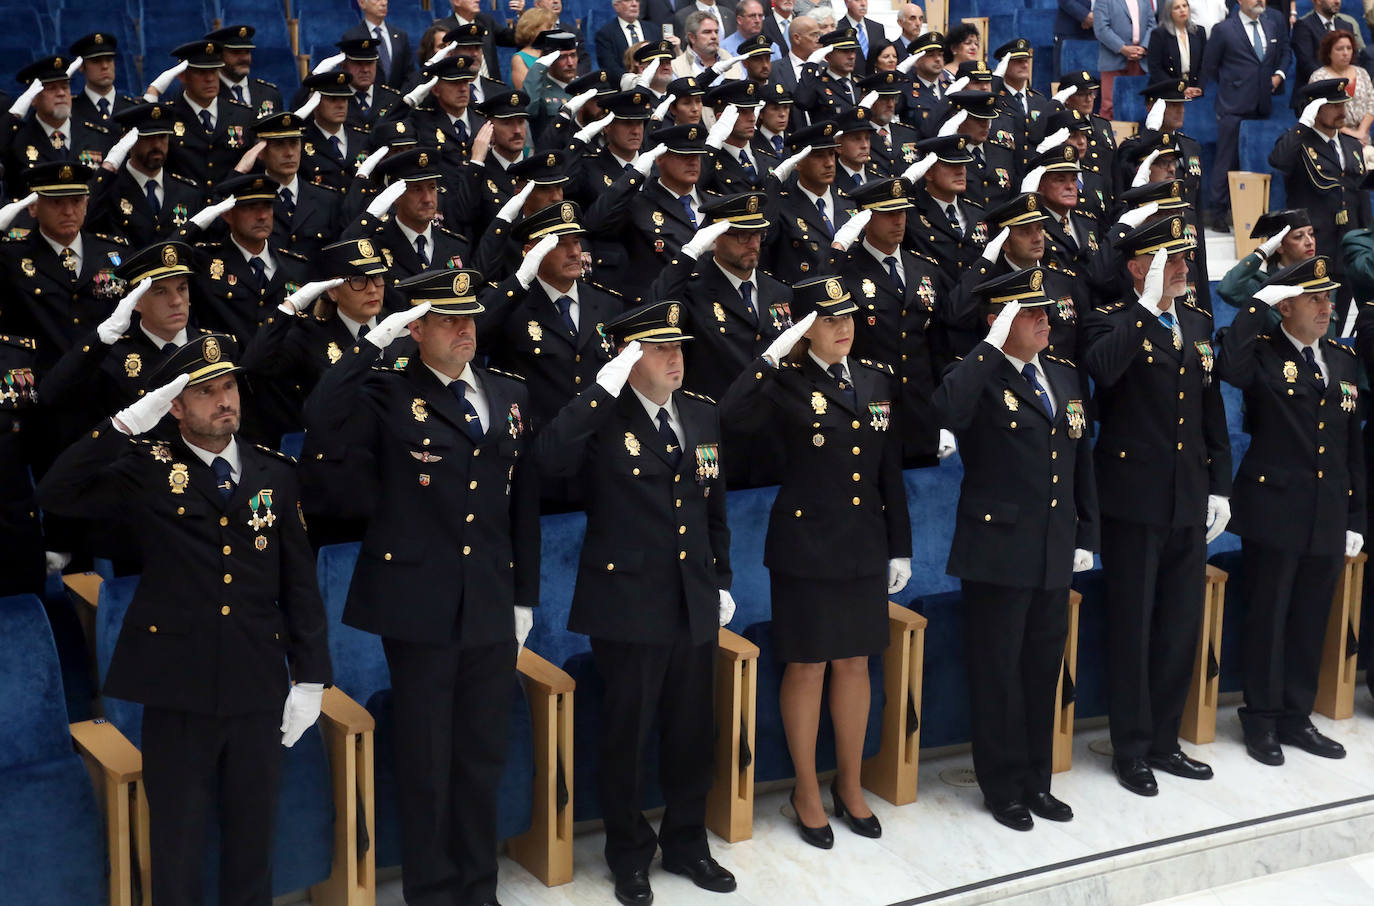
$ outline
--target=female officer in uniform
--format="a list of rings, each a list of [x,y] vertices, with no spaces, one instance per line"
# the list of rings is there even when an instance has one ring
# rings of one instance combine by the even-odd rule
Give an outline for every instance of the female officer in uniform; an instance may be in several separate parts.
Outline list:
[[[880,837],[881,825],[864,802],[860,782],[860,766],[870,703],[868,657],[882,652],[888,641],[887,599],[910,578],[911,533],[901,472],[900,435],[893,423],[898,388],[890,365],[848,357],[854,330],[851,313],[858,310],[840,277],[818,277],[795,284],[792,311],[798,323],[787,330],[734,382],[722,403],[722,416],[738,426],[777,437],[784,452],[783,478],[770,518],[764,562],[770,568],[774,644],[778,660],[786,663],[780,696],[784,727],[797,778],[792,800],[803,839],[825,850],[833,845],[815,770],[815,748],[827,664],[831,669],[830,710],[835,732],[838,774],[830,789],[835,811],[858,835]]]

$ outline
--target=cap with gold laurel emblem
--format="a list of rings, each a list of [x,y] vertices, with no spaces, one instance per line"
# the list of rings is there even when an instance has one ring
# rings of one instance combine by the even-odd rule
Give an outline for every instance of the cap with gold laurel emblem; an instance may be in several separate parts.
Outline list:
[[[338,40],[335,45],[345,56],[346,60],[361,62],[377,62],[380,58],[377,39],[370,36]]]
[[[514,238],[521,243],[535,241],[549,235],[557,236],[582,234],[586,232],[580,221],[582,212],[578,204],[571,201],[561,201],[545,207],[529,215],[515,225],[512,231]]]
[[[1251,233],[1251,238],[1263,240],[1272,237],[1286,227],[1295,230],[1312,225],[1309,213],[1306,208],[1297,208],[1265,212],[1257,219]]]
[[[658,129],[651,133],[646,147],[651,148],[661,144],[667,146],[669,151],[678,154],[705,154],[707,150],[705,144],[707,129],[699,124],[684,124]]]
[[[213,333],[195,337],[179,348],[154,372],[149,381],[149,389],[164,386],[182,374],[190,376],[187,386],[193,386],[225,375],[242,371],[233,361],[237,348],[233,339],[225,334]]]
[[[1039,154],[1032,157],[1027,165],[1028,171],[1041,167],[1047,172],[1080,172],[1081,168],[1078,163],[1078,156],[1075,147],[1066,143],[1058,146],[1052,147]]]
[[[636,63],[646,63],[652,60],[672,60],[676,55],[676,50],[671,42],[663,40],[642,43],[634,52],[633,59]]]
[[[967,136],[957,135],[937,136],[923,139],[915,143],[916,149],[924,153],[934,153],[939,162],[952,165],[972,163],[974,159],[973,155],[967,150]]]
[[[1044,271],[1039,265],[996,277],[978,284],[974,287],[974,291],[987,305],[998,306],[1015,301],[1025,308],[1039,307],[1054,304],[1054,300],[1047,297],[1042,290],[1044,279]]]
[[[665,94],[673,97],[678,100],[689,97],[702,97],[706,93],[710,74],[706,74],[706,78],[699,76],[685,76],[674,79],[667,85]]]
[[[850,314],[858,310],[858,305],[853,300],[845,284],[844,279],[838,276],[818,276],[795,283],[793,287],[793,299],[790,307],[794,324],[814,311],[820,317],[832,317]]]
[[[174,58],[185,61],[190,69],[218,69],[223,67],[222,51],[223,47],[221,43],[212,39],[202,39],[183,44],[172,50],[169,54]]]
[[[859,50],[859,44],[856,30],[852,27],[841,27],[820,36],[820,46],[829,47],[833,50]]]
[[[612,81],[608,73],[603,70],[592,70],[568,83],[566,91],[570,96],[574,97],[587,90],[595,90],[597,98],[616,93],[620,90],[618,81]]]
[[[907,54],[918,56],[930,51],[943,51],[944,34],[933,30],[918,36],[907,45]]]
[[[86,60],[90,60],[115,56],[117,49],[117,40],[114,34],[107,32],[95,32],[76,39],[69,47],[69,53],[74,57],[79,56]]]
[[[1004,58],[1017,59],[1033,57],[1033,49],[1029,40],[1025,38],[1016,38],[1001,45],[994,51],[994,55],[999,61]]]
[[[144,279],[158,280],[168,277],[193,274],[194,251],[189,245],[176,241],[163,241],[148,246],[127,257],[115,271],[115,276],[124,281],[130,288]]]
[[[289,110],[261,118],[255,123],[253,128],[255,136],[261,140],[299,138],[303,135],[304,120],[294,112]]]
[[[1033,192],[1019,194],[986,213],[985,219],[991,229],[999,229],[1027,225],[1048,220],[1049,216],[1044,209],[1043,201],[1038,194]]]
[[[912,199],[913,187],[910,181],[902,177],[872,180],[849,191],[849,195],[859,210],[869,210],[885,213],[909,210],[915,206]]]
[[[23,174],[31,192],[47,197],[56,197],[86,195],[90,194],[88,183],[92,176],[92,169],[82,164],[65,161],[55,161],[37,164]]]
[[[343,98],[352,97],[354,93],[351,74],[342,70],[324,72],[307,76],[302,82],[302,88],[312,91],[327,97],[338,97]]]
[[[540,186],[560,185],[569,181],[567,170],[569,165],[568,153],[561,151],[539,151],[511,165],[506,171],[509,176],[531,181]]]
[[[319,277],[325,279],[384,274],[388,272],[388,267],[373,242],[367,238],[342,240],[325,246],[312,259]]]
[[[903,94],[911,81],[901,73],[894,71],[882,71],[872,73],[857,81],[861,96],[874,91],[880,96],[895,96]]]
[[[147,137],[173,134],[176,121],[175,109],[171,103],[138,103],[112,113],[111,119],[125,128],[138,128],[140,137]]]
[[[681,323],[686,315],[686,306],[677,301],[665,300],[646,304],[630,310],[606,325],[606,329],[616,344],[621,345],[637,340],[643,343],[662,343],[686,341],[695,338],[683,332]]]
[[[70,80],[66,71],[71,62],[72,58],[64,55],[51,55],[38,58],[20,70],[17,75],[17,80],[26,86],[36,79],[43,83],[66,81]]]
[[[477,78],[480,61],[472,57],[454,54],[439,61],[423,70],[427,78],[436,77],[442,81],[451,82],[473,81]]]
[[[482,116],[488,119],[503,119],[528,118],[529,96],[521,90],[495,92],[473,108]]]
[[[636,88],[601,97],[598,101],[604,113],[613,114],[616,120],[647,121],[650,117],[653,107],[654,95],[647,90]]]
[[[477,300],[477,294],[484,284],[481,272],[470,269],[431,269],[399,281],[396,285],[412,307],[429,301],[431,313],[464,316],[473,316],[486,310]]]
[[[732,195],[717,199],[701,206],[700,212],[707,223],[726,221],[730,223],[732,229],[749,230],[762,230],[770,226],[770,222],[765,215],[767,196],[761,192],[747,192]]]
[[[220,28],[205,35],[206,40],[218,42],[225,50],[251,50],[257,48],[254,42],[255,30],[253,26],[238,24]]]
[[[1124,190],[1118,197],[1118,201],[1124,204],[1131,210],[1152,202],[1156,204],[1160,211],[1184,209],[1190,206],[1183,189],[1183,181],[1179,179],[1171,179],[1148,183],[1144,185]]]
[[[255,202],[273,202],[280,187],[277,182],[261,173],[236,174],[235,176],[216,183],[215,192],[219,198],[226,199],[232,196],[235,200],[235,206]]]
[[[787,138],[788,147],[795,153],[808,146],[815,150],[820,150],[837,147],[838,126],[833,120],[821,120],[796,130]]]
[[[1278,271],[1265,281],[1264,286],[1273,286],[1277,285],[1301,287],[1304,293],[1316,293],[1337,290],[1341,284],[1331,279],[1329,257],[1318,255],[1289,266]]]
[[[421,181],[441,179],[441,174],[437,168],[441,156],[436,148],[421,146],[392,154],[381,162],[374,174],[388,184],[400,179],[408,183]]]
[[[758,84],[749,80],[730,80],[712,86],[706,93],[704,101],[718,111],[729,105],[733,105],[742,109],[755,109],[763,104],[763,92]]]
[[[1175,214],[1146,223],[1117,238],[1114,243],[1123,256],[1151,255],[1162,249],[1171,255],[1196,248],[1196,242],[1180,215]]]

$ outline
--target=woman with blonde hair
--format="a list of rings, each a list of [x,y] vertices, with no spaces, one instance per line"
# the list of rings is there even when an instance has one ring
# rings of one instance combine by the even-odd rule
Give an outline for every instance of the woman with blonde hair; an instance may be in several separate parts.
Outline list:
[[[515,27],[514,36],[516,45],[521,48],[512,58],[510,68],[510,83],[517,89],[522,89],[525,78],[529,68],[541,55],[532,44],[541,32],[557,28],[558,18],[557,12],[541,7],[532,7],[525,10],[520,16]]]

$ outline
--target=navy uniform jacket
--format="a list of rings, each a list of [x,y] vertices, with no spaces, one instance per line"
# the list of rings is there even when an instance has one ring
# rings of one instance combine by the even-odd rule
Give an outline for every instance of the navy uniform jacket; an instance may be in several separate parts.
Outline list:
[[[702,163],[702,171],[699,187],[724,195],[728,195],[743,192],[762,190],[771,173],[780,161],[773,153],[771,147],[765,150],[752,141],[749,148],[754,162],[754,173],[752,177],[738,157],[741,149],[725,144],[720,150],[709,149]]]
[[[408,305],[393,285],[400,280],[428,269],[457,268],[464,267],[472,252],[465,237],[437,225],[431,228],[432,247],[427,247],[431,263],[426,265],[391,214],[385,214],[378,218],[364,212],[342,234],[348,238],[369,237],[380,250],[384,261],[388,268],[388,284],[384,306],[393,311],[404,310]]]
[[[331,682],[325,613],[316,583],[315,562],[300,512],[294,464],[287,456],[237,440],[242,472],[229,501],[223,500],[213,472],[181,441],[133,440],[115,429],[107,418],[62,454],[38,486],[39,501],[46,510],[74,517],[127,519],[142,547],[143,572],[116,644],[102,692],[107,695],[160,708],[221,716],[280,710],[290,681]]]
[[[1182,334],[1182,349],[1176,349],[1172,332],[1131,298],[1087,312],[1082,329],[1084,350],[1081,363],[1096,384],[1095,413],[1100,424],[1094,463],[1102,515],[1126,522],[1178,528],[1205,524],[1208,494],[1230,496],[1232,470],[1229,437],[1212,342],[1212,318],[1205,310],[1177,302],[1172,309]]]
[[[828,71],[815,64],[803,66],[794,95],[796,108],[805,112],[810,122],[836,118],[841,114],[853,109],[862,95],[855,80],[857,73],[847,79],[849,86],[846,90]]]
[[[906,243],[928,257],[940,262],[950,282],[957,281],[960,272],[977,260],[990,237],[982,207],[966,196],[960,197],[958,206],[967,221],[963,235],[957,234],[952,227],[943,206],[919,185],[912,196],[917,208],[907,213]]]
[[[811,578],[846,579],[886,573],[889,559],[911,557],[911,527],[901,469],[901,441],[898,433],[899,385],[890,366],[851,356],[847,360],[858,406],[851,407],[835,380],[805,354],[799,360],[785,360],[775,369],[760,356],[736,379],[720,404],[725,419],[748,426],[751,432],[779,438],[784,457],[781,485],[771,510],[764,554],[765,566],[782,574]]]
[[[514,640],[514,606],[538,605],[540,550],[537,477],[528,463],[528,395],[519,379],[474,367],[490,412],[482,439],[475,443],[468,434],[458,400],[416,356],[403,367],[373,368],[383,353],[366,340],[322,376],[305,407],[308,436],[318,433],[322,442],[358,446],[371,451],[376,461],[377,494],[344,611],[345,624],[386,637],[420,644],[454,640],[465,648]]]
[[[1086,313],[1091,300],[1090,295],[1075,271],[1060,265],[1054,255],[1046,254],[1039,263],[1044,267],[1043,293],[1056,302],[1047,309],[1050,325],[1050,343],[1045,351],[1079,363],[1081,350],[1079,323],[1081,316]],[[962,357],[987,333],[988,325],[978,314],[978,300],[973,288],[987,280],[1007,274],[1015,270],[1002,253],[991,263],[981,258],[968,267],[961,275],[952,292],[940,296],[939,319],[950,330],[952,351]]]
[[[894,119],[886,128],[889,134],[885,139],[879,131],[872,134],[870,145],[872,161],[884,175],[893,177],[901,175],[919,156],[914,144],[920,139],[916,130]]]
[[[96,168],[86,222],[94,229],[126,237],[133,249],[140,249],[171,236],[204,207],[205,192],[188,178],[172,172],[164,167],[160,181],[161,205],[157,215],[149,204],[146,193],[125,167],[116,174],[111,174],[103,168]]]
[[[346,123],[364,129],[370,129],[376,122],[391,118],[386,115],[399,104],[405,114],[411,111],[404,103],[402,93],[376,81],[372,87],[372,98],[367,110],[364,110],[355,93],[349,100]]]
[[[297,177],[293,211],[289,214],[279,194],[274,204],[274,217],[273,232],[269,242],[273,245],[286,246],[298,254],[311,258],[324,246],[336,241],[340,235],[344,220],[342,209],[343,196],[339,191],[323,184],[318,185]]]
[[[1344,164],[1343,168],[1330,146],[1314,129],[1299,125],[1287,131],[1280,136],[1269,156],[1270,165],[1283,174],[1289,205],[1308,209],[1319,253],[1331,255],[1332,274],[1344,274],[1344,257],[1336,253],[1341,236],[1353,229],[1374,226],[1370,211],[1369,175],[1365,168],[1360,144],[1357,139],[1338,133]]]
[[[332,144],[312,119],[304,127],[302,138],[302,154],[298,174],[298,179],[328,186],[343,191],[347,189],[353,178],[357,166],[366,156],[369,149],[367,132],[347,123],[342,127],[347,142],[342,156],[335,153]]]
[[[1031,386],[998,349],[981,341],[965,359],[948,368],[934,398],[943,424],[955,433],[965,469],[947,572],[960,579],[1021,588],[1061,589],[1070,585],[1074,549],[1098,549],[1098,508],[1089,429],[1084,412],[1081,377],[1072,362],[1041,353],[1040,360],[1056,404],[1052,422]]]
[[[10,116],[10,127],[5,140],[7,151],[4,162],[6,180],[12,195],[20,197],[27,193],[21,175],[36,164],[67,160],[97,167],[117,138],[107,126],[80,120],[73,115],[68,119],[65,151],[57,150],[36,117],[35,113],[25,120],[19,121]]]
[[[308,259],[282,248],[269,246],[276,269],[263,290],[259,291],[253,271],[244,255],[230,238],[220,242],[196,244],[198,255],[203,264],[191,281],[192,310],[201,325],[232,334],[246,344],[256,332],[260,324],[273,314],[286,295],[310,281]]]
[[[643,297],[658,273],[674,259],[680,257],[682,245],[692,238],[697,230],[680,201],[656,179],[634,195],[630,203],[628,228],[622,234],[628,260],[622,276],[625,296],[633,302]],[[714,196],[698,188],[698,198],[703,205],[713,200]],[[637,177],[636,173],[628,173],[625,178]],[[603,251],[598,244],[596,254],[601,255]],[[599,279],[607,280],[604,272]]]
[[[985,161],[980,168],[976,160],[966,166],[967,187],[963,197],[987,209],[993,208],[1016,194],[1012,186],[1018,186],[1023,175],[1018,156],[1014,151],[991,141],[985,141],[981,147]]]
[[[1223,379],[1244,391],[1246,422],[1252,441],[1237,470],[1233,489],[1231,530],[1248,540],[1298,553],[1327,556],[1344,552],[1345,531],[1366,532],[1365,466],[1358,399],[1359,362],[1352,349],[1329,340],[1322,340],[1322,353],[1328,373],[1325,390],[1310,373],[1298,349],[1279,328],[1263,335],[1269,316],[1267,306],[1253,299],[1238,312],[1231,326],[1219,335],[1218,372]]]
[[[84,90],[73,93],[72,100],[72,114],[74,118],[94,124],[109,127],[112,120],[109,115],[102,117],[97,107]],[[142,102],[116,92],[110,114],[120,112]]]
[[[571,401],[535,440],[540,472],[552,478],[576,479],[586,503],[587,524],[567,629],[603,640],[667,646],[679,638],[685,616],[690,641],[694,646],[716,641],[718,630],[719,589],[728,589],[732,582],[720,429],[715,405],[687,391],[673,393],[684,436],[683,454],[677,468],[671,466],[656,426],[628,382],[617,399],[597,384]]]
[[[1091,211],[1076,207],[1069,211],[1070,221],[1074,234],[1071,238],[1066,232],[1056,212],[1046,209],[1051,218],[1043,223],[1046,253],[1078,273],[1087,273],[1092,269],[1099,253],[1104,251],[1104,237],[1100,235],[1100,226]]]
[[[761,256],[761,265],[777,279],[787,284],[822,274],[829,259],[833,234],[825,225],[816,206],[803,193],[798,183],[796,174],[792,174],[785,183],[779,184],[775,177],[768,182],[773,202],[767,213],[772,225],[765,240]],[[826,210],[834,230],[841,228],[855,212],[854,202],[832,186],[831,197],[834,210]]]
[[[170,141],[166,167],[193,180],[208,197],[218,182],[235,175],[234,168],[245,152],[254,145],[253,127],[255,120],[254,111],[221,94],[216,100],[215,129],[208,133],[183,94],[171,102],[177,119]]]

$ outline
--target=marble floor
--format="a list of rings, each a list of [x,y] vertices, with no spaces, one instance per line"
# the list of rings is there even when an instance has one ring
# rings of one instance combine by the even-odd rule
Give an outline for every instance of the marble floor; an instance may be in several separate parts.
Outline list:
[[[1202,892],[1156,901],[1147,906],[1288,906],[1300,902],[1307,906],[1360,906],[1374,902],[1374,855],[1365,855],[1292,870],[1253,880],[1232,884]]]
[[[1076,819],[1066,825],[1040,821],[1030,834],[1001,828],[984,812],[977,788],[953,786],[941,779],[971,766],[968,753],[922,759],[918,802],[896,808],[870,795],[869,803],[884,825],[883,838],[870,842],[835,824],[836,847],[827,853],[807,846],[796,834],[787,805],[787,787],[756,797],[754,837],[731,845],[712,837],[712,854],[739,877],[739,890],[728,898],[698,890],[686,880],[655,868],[651,875],[657,903],[748,906],[788,904],[1009,903],[1137,904],[1205,890],[1201,898],[1176,901],[1209,906],[1294,901],[1290,895],[1264,892],[1255,900],[1222,885],[1374,851],[1374,703],[1361,686],[1353,719],[1337,722],[1315,716],[1317,727],[1347,745],[1347,759],[1327,761],[1290,748],[1284,767],[1265,767],[1245,755],[1235,705],[1222,708],[1216,743],[1184,748],[1214,766],[1216,778],[1196,783],[1160,774],[1160,796],[1146,800],[1121,789],[1110,771],[1106,728],[1080,729],[1076,737],[1073,770],[1055,777],[1054,793],[1075,807]],[[610,878],[601,857],[602,834],[590,829],[575,840],[575,881],[557,888],[546,888],[513,862],[502,859],[500,897],[505,906],[613,904]],[[1328,869],[1349,889],[1357,882],[1374,887],[1373,857]],[[379,886],[378,906],[402,905],[400,882],[394,878]],[[1322,899],[1304,885],[1305,906],[1328,903],[1372,903],[1374,898]]]

